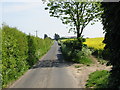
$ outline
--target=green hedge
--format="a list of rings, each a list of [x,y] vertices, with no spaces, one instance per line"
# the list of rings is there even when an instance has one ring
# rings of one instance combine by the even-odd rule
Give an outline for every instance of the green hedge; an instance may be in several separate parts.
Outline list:
[[[0,90],[2,85],[2,79],[1,81],[2,73],[1,75],[2,69],[2,31],[0,27]]]
[[[85,46],[87,45],[82,44],[82,50],[79,49],[81,49],[80,42],[79,44],[78,40],[68,40],[62,43],[61,41],[61,43],[59,42],[61,46],[62,52],[65,59],[65,60],[70,61],[77,63],[82,63],[80,64],[88,65],[92,64],[92,62],[90,58],[88,57],[91,55],[91,51]]]
[[[26,71],[34,65],[39,59],[39,58],[47,52],[52,44],[52,40],[48,38],[44,39],[44,40],[37,37],[31,36],[32,35],[27,35],[23,33],[16,28],[12,28],[6,25],[4,25],[2,29],[2,82],[3,88],[7,86],[6,85],[10,84],[10,82],[12,82],[22,75]]]

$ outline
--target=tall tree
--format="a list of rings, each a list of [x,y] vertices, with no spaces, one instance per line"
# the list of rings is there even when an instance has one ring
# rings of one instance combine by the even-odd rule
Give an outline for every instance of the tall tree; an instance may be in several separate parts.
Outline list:
[[[111,74],[110,75],[108,87],[111,88],[115,88],[117,89],[115,90],[120,89],[120,42],[119,44],[120,36],[120,2],[108,2],[110,3],[106,2],[108,3],[103,2],[102,5],[104,8],[104,14],[102,16],[103,20],[102,18],[102,24],[103,22],[105,33],[106,31],[105,36],[104,43],[106,44],[105,49],[105,50],[109,51],[109,63],[113,66],[111,72],[110,70]]]
[[[90,22],[91,21],[93,21],[91,24],[94,24],[94,20],[95,21],[98,21],[98,17],[100,19],[99,17],[101,16],[102,10],[100,7],[102,5],[98,2],[77,2],[74,0],[63,1],[61,0],[54,0],[56,1],[51,1],[47,3],[47,7],[44,9],[47,10],[48,8],[50,15],[50,16],[59,18],[61,19],[63,24],[66,24],[70,26],[69,32],[70,31],[72,31],[77,34],[78,41],[81,36],[84,29]]]

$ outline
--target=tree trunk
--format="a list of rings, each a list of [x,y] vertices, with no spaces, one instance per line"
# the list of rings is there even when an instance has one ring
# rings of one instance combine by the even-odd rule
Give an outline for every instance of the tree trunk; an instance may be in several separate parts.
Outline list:
[[[80,28],[79,27],[75,28],[77,29],[77,36],[78,42],[80,37],[81,37],[80,32]]]
[[[77,39],[79,43],[79,49],[81,52],[82,48],[82,41],[80,37],[81,37],[81,35],[79,31],[81,30],[79,29],[81,28],[77,27]]]

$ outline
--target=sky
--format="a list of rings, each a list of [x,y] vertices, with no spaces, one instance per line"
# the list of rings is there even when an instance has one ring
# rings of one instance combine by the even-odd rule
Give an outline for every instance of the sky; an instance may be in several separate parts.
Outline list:
[[[61,37],[72,36],[77,36],[72,32],[68,33],[69,29],[68,31],[67,25],[62,24],[61,20],[57,18],[53,17],[50,17],[49,11],[47,11],[44,9],[46,6],[46,4],[43,4],[42,0],[0,0],[0,23],[2,23],[4,22],[11,27],[16,27],[21,31],[27,34],[31,33],[30,34],[34,35],[37,33],[34,31],[38,30],[37,35],[41,38],[45,37],[44,36],[44,34],[46,34],[50,37],[53,38],[54,34],[56,33],[60,35]],[[94,38],[95,37],[102,37],[104,36],[103,31],[103,25],[99,22],[95,23],[97,24],[91,25],[89,24],[85,29],[83,32],[84,37]]]

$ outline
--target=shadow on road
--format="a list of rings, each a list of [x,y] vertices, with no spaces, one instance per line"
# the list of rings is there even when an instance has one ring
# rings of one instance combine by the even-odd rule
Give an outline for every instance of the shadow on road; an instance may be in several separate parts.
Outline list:
[[[60,68],[69,66],[73,64],[74,63],[70,62],[64,61],[63,54],[62,56],[61,48],[56,41],[53,46],[51,48],[43,58],[42,60],[41,58],[41,60],[37,62],[37,64],[32,67],[32,69],[41,68],[49,68],[56,67]]]
[[[55,60],[43,60],[39,61],[36,65],[34,65],[32,69],[41,68],[49,68],[56,67],[60,68],[67,67],[73,64],[74,63],[70,62],[64,61],[62,54],[57,54],[56,57],[57,55],[57,59]]]

